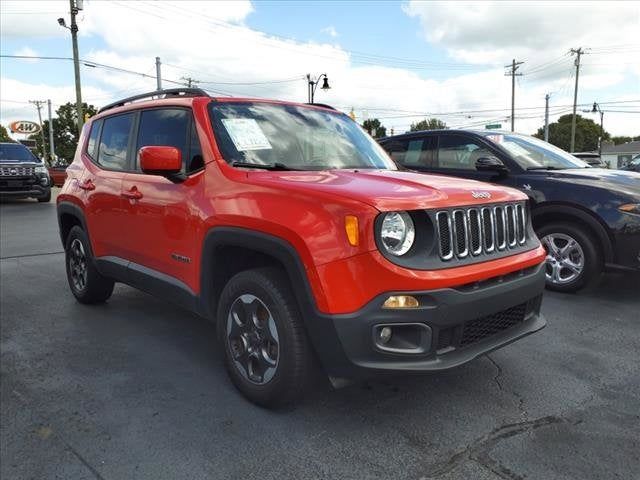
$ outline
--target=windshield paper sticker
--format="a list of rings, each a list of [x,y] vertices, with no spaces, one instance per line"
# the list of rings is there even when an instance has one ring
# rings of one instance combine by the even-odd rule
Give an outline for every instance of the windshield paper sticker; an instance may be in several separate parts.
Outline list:
[[[267,138],[255,119],[234,118],[232,119],[222,119],[223,124],[230,136],[237,150],[242,151],[258,150],[273,149]]]

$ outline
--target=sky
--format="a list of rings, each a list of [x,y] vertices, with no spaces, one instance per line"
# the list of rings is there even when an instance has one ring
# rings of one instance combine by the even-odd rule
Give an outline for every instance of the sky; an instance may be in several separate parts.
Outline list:
[[[78,19],[83,100],[98,107],[120,98],[156,89],[155,56],[161,57],[163,87],[176,87],[190,77],[213,96],[235,96],[269,98],[307,102],[306,76],[328,75],[331,90],[316,90],[315,101],[330,104],[347,113],[353,110],[358,121],[376,117],[396,134],[408,130],[411,123],[433,116],[442,120],[450,127],[484,128],[488,123],[510,127],[511,77],[505,75],[512,60],[521,61],[516,79],[515,130],[530,135],[544,124],[545,94],[550,94],[550,122],[571,111],[576,70],[570,49],[582,48],[577,111],[599,123],[599,114],[581,113],[597,101],[604,112],[604,129],[613,135],[640,136],[640,2],[534,2],[304,1],[222,1],[84,0]],[[37,120],[37,110],[28,100],[51,100],[54,108],[75,98],[73,64],[70,60],[21,59],[2,57],[0,61],[0,124],[6,126],[14,120]],[[0,1],[0,54],[11,56],[72,57],[70,31],[57,24],[58,17],[69,23],[69,1]]]

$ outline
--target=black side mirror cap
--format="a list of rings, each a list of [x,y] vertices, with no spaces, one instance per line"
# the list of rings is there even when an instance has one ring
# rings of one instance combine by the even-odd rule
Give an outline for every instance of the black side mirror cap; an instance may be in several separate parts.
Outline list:
[[[487,157],[482,157],[477,160],[475,164],[476,170],[481,171],[492,171],[502,173],[508,172],[508,169],[501,160],[493,156]]]

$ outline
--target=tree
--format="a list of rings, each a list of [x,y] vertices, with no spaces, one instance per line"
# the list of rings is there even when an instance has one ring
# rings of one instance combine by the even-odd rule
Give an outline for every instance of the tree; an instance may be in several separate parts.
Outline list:
[[[60,106],[56,111],[56,116],[53,120],[54,140],[55,153],[61,164],[69,164],[72,160],[74,156],[78,141],[77,118],[75,103],[69,102]],[[38,156],[43,156],[42,139],[42,135],[40,133],[29,136],[36,141],[36,151]],[[43,128],[47,153],[50,152],[49,138],[49,120],[43,121]],[[83,103],[83,111],[90,116],[96,115],[97,110],[94,106]]]
[[[610,139],[613,144],[618,145],[626,143],[633,141],[637,141],[640,140],[640,135],[638,136],[614,136]]]
[[[0,142],[14,142],[14,141],[9,135],[6,128],[4,126],[0,125]]]
[[[432,130],[447,129],[446,123],[438,119],[434,118],[426,119],[420,121],[416,123],[412,123],[410,127],[410,131]]]
[[[376,117],[372,119],[368,119],[363,122],[362,127],[371,135],[375,138],[381,138],[386,136],[386,129]]]
[[[575,152],[592,151],[598,150],[598,139],[600,136],[600,125],[589,119],[576,115]],[[566,151],[570,150],[571,131],[572,115],[568,114],[560,117],[557,122],[549,123],[549,143],[550,143]],[[544,127],[541,127],[534,136],[541,139],[544,139]],[[605,130],[602,141],[606,141],[610,139],[610,134]]]

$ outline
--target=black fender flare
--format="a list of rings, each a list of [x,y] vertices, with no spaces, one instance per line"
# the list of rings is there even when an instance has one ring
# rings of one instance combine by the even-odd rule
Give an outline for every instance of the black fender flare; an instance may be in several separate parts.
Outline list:
[[[287,241],[279,237],[244,228],[220,226],[212,228],[205,234],[201,259],[201,274],[200,305],[201,315],[214,320],[217,312],[212,311],[213,279],[216,273],[215,259],[218,247],[229,246],[240,247],[254,250],[272,257],[282,264],[288,277],[300,310],[307,333],[315,350],[323,363],[328,359],[346,361],[333,322],[329,320],[329,316],[318,311],[316,300],[310,285],[304,265],[296,249]]]
[[[568,217],[572,217],[576,218],[590,227],[594,231],[603,250],[604,258],[605,263],[613,261],[614,257],[613,246],[613,242],[604,226],[598,220],[593,214],[580,208],[574,206],[559,204],[543,204],[532,209],[532,219],[535,223],[536,218],[548,214],[559,214]]]
[[[80,207],[70,202],[63,201],[57,204],[57,218],[59,229],[60,238],[62,243],[63,249],[66,249],[65,241],[63,234],[62,216],[66,214],[77,218],[88,237],[89,233],[87,226],[84,214]],[[89,248],[91,248],[91,242],[89,238]]]

